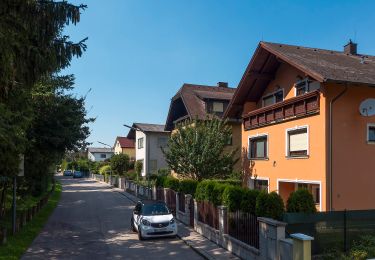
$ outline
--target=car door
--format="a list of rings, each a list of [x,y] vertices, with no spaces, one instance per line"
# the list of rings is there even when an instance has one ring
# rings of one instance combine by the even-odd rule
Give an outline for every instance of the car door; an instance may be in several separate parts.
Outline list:
[[[142,204],[139,202],[138,202],[135,207],[133,213],[134,226],[138,227],[140,219],[140,216],[142,208]]]

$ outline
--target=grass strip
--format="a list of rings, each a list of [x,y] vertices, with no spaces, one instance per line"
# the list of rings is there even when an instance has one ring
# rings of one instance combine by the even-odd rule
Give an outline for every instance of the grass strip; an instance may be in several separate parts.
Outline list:
[[[19,259],[25,252],[29,247],[33,241],[40,232],[47,221],[49,217],[57,205],[59,201],[62,189],[61,183],[56,182],[55,191],[51,195],[47,204],[41,209],[39,213],[35,215],[33,219],[23,227],[21,231],[20,231],[14,235],[9,235],[7,239],[7,244],[0,246],[0,259]]]

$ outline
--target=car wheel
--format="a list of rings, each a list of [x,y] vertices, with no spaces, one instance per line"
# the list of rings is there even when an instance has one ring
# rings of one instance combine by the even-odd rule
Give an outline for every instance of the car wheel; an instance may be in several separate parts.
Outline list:
[[[138,226],[138,238],[140,241],[144,240],[144,238],[141,233],[141,230]]]
[[[133,232],[136,232],[137,231],[134,225],[134,222],[132,217],[131,222],[131,227]]]

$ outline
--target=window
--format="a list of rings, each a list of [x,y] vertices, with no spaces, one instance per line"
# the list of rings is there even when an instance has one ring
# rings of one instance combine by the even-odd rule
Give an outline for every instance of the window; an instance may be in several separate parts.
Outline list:
[[[309,82],[307,78],[302,80],[301,80],[296,83],[295,86],[295,90],[296,96],[299,96],[304,94],[308,92],[309,90]]]
[[[260,179],[254,178],[256,179],[251,179],[250,182],[250,187],[248,188],[253,189],[264,191],[267,191],[268,193],[268,180],[266,179]]]
[[[153,172],[157,170],[157,160],[150,160],[150,171]]]
[[[263,107],[265,107],[276,103],[281,102],[284,100],[284,93],[283,89],[280,89],[275,92],[271,94],[264,97],[263,96],[262,102],[263,100]]]
[[[224,112],[224,104],[221,102],[213,102],[212,109],[213,112],[217,112],[221,113]]]
[[[307,127],[303,128],[302,128],[291,130],[287,130],[287,156],[290,157],[303,157],[308,155],[308,134]]]
[[[267,154],[267,139],[268,139],[266,135],[263,136],[255,137],[249,139],[250,155],[250,159],[264,159],[268,157]]]
[[[168,138],[166,137],[159,137],[158,140],[158,147],[162,147],[163,148],[167,146],[168,142]]]
[[[367,134],[367,141],[371,143],[375,143],[375,124],[370,124],[368,125]]]
[[[138,141],[138,149],[140,149],[144,147],[144,138],[142,137],[143,138],[139,138]]]
[[[100,158],[106,158],[106,154],[100,154]]]

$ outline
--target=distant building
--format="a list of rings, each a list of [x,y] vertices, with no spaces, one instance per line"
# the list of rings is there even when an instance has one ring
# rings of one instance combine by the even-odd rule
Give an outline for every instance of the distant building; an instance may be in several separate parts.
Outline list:
[[[87,150],[87,156],[89,160],[94,161],[103,161],[112,157],[114,153],[113,149],[109,148],[99,148],[89,147]]]
[[[159,169],[168,167],[161,149],[162,147],[166,147],[170,136],[170,132],[164,130],[165,126],[156,124],[134,123],[132,127],[127,136],[128,139],[135,139],[136,145],[136,161],[143,161],[143,168],[141,174],[142,176],[146,176],[146,173],[151,174],[155,172]]]
[[[130,160],[135,160],[135,141],[134,139],[130,139],[126,137],[122,137],[118,136],[115,141],[114,146],[114,153],[117,154],[126,154],[129,156]]]

